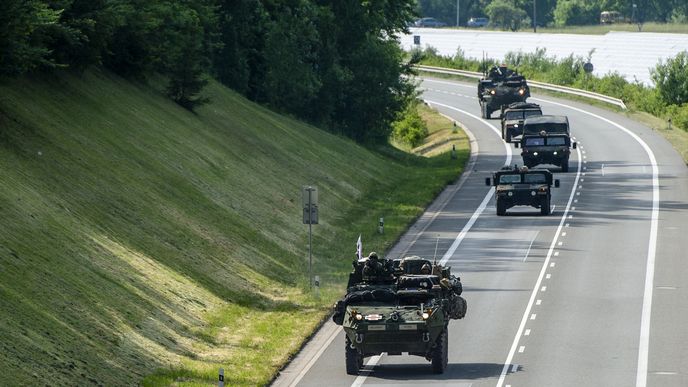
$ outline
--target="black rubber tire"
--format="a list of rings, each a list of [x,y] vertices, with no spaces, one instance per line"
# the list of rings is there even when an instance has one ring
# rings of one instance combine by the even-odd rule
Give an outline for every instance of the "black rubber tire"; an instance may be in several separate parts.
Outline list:
[[[447,367],[448,363],[448,330],[446,326],[438,338],[435,346],[432,351],[432,358],[431,360],[433,373],[438,374],[444,373]]]
[[[511,136],[511,134],[507,128],[506,132],[505,141],[508,143],[510,143],[512,139]]]
[[[564,172],[568,172],[569,170],[569,159],[567,158],[565,159],[564,159],[561,165],[561,171]]]
[[[506,204],[505,206],[502,202],[498,197],[496,200],[496,213],[498,216],[502,216],[506,215]]]
[[[347,374],[352,375],[358,375],[360,369],[363,365],[363,357],[359,353],[357,349],[351,347],[351,343],[348,336],[345,341],[345,352],[346,370]]]
[[[487,119],[487,105],[484,103],[482,103],[481,106],[481,118],[485,119],[486,117]]]
[[[551,197],[547,196],[546,199],[543,200],[541,206],[541,215],[548,215],[551,213],[550,198]]]

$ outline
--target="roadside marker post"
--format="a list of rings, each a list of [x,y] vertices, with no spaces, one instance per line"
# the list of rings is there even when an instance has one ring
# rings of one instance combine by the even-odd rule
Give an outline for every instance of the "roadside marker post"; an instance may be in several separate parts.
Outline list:
[[[381,217],[379,219],[379,225],[378,230],[380,234],[384,234],[384,219],[385,218]]]
[[[303,223],[309,225],[309,238],[308,249],[309,261],[308,265],[309,279],[309,287],[313,288],[312,265],[312,224],[318,224],[318,191],[316,187],[310,186],[304,186],[302,190],[303,216]]]
[[[224,387],[224,369],[222,368],[219,369],[218,383],[218,387]]]

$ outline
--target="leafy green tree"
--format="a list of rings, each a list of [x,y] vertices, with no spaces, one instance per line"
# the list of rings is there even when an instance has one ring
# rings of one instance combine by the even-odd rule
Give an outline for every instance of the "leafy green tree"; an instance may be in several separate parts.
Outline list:
[[[527,15],[525,11],[516,7],[510,0],[494,0],[486,7],[485,11],[490,19],[490,23],[501,27],[502,29],[514,31],[518,30],[527,20]]]
[[[651,71],[651,75],[659,94],[660,98],[668,105],[680,105],[688,103],[688,51],[682,51],[673,58],[664,61],[660,61],[655,68]]]
[[[1,0],[0,5],[0,75],[19,75],[40,67],[51,67],[56,64],[50,55],[52,51],[47,47],[45,31],[58,23],[60,11],[51,9],[44,2],[35,0]]]

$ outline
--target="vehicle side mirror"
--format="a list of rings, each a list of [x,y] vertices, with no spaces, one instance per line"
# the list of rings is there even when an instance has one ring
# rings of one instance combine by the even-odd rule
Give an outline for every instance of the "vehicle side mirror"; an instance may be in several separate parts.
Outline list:
[[[487,186],[491,186],[491,180],[488,176],[488,178],[485,178],[485,185]]]
[[[555,179],[554,184],[556,188],[559,188],[560,186],[560,181],[559,179]]]
[[[520,144],[519,142],[515,142],[514,144],[515,148],[519,148]]]
[[[577,148],[577,143],[575,142],[572,143],[572,148],[575,149]]]

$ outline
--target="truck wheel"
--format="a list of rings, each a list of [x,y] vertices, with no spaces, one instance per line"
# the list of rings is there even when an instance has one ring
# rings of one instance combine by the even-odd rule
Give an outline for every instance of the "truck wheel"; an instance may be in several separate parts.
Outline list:
[[[352,375],[358,375],[360,369],[363,365],[363,357],[359,353],[357,349],[351,347],[351,343],[348,337],[346,337],[345,344],[345,352],[346,370],[347,374]]]
[[[496,200],[496,212],[498,216],[504,216],[506,213],[506,206],[498,197]]]
[[[509,143],[511,142],[511,134],[507,128],[506,133],[505,140],[508,144]]]
[[[568,158],[567,158],[562,161],[561,168],[562,172],[568,172],[569,170],[569,162]]]
[[[551,213],[550,200],[549,196],[542,200],[541,207],[541,215],[548,215]]]
[[[434,373],[438,374],[442,374],[446,369],[448,362],[448,330],[446,326],[438,338],[435,346],[432,351],[432,369]]]
[[[481,104],[481,118],[485,119],[486,117],[487,119],[487,107],[485,103]]]

